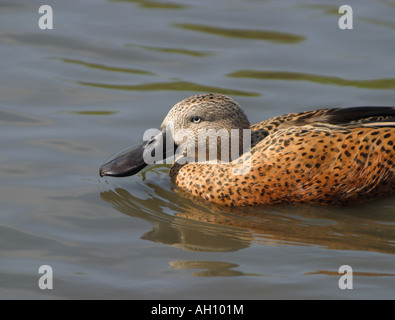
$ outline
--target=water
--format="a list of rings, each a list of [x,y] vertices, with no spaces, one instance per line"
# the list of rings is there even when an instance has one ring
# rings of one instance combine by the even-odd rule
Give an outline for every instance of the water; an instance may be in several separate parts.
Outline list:
[[[285,206],[235,209],[219,208],[193,199],[174,188],[164,165],[152,167],[133,177],[121,179],[99,177],[97,168],[116,151],[139,142],[146,128],[157,128],[173,104],[193,94],[210,91],[229,94],[240,103],[253,123],[280,114],[333,106],[394,105],[395,89],[395,1],[360,1],[354,4],[354,30],[340,30],[338,26],[340,1],[285,1],[223,0],[194,2],[185,0],[157,1],[134,0],[126,1],[50,1],[54,14],[54,30],[39,30],[38,25],[40,0],[10,0],[0,3],[0,146],[0,253],[0,298],[5,299],[126,299],[245,299],[282,298],[363,299],[368,298],[391,299],[395,298],[395,197],[389,197],[350,208],[326,208],[315,206]],[[354,271],[353,290],[340,290],[338,268],[349,264]],[[38,285],[41,265],[51,265],[53,272],[53,290],[41,290]]]

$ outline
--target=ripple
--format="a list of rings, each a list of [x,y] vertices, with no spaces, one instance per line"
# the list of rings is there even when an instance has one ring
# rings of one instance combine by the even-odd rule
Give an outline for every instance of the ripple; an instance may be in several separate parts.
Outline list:
[[[27,141],[32,145],[51,149],[52,150],[57,150],[68,154],[91,155],[100,155],[102,154],[100,150],[89,145],[85,144],[80,141],[69,139],[42,138],[44,139],[32,139]]]
[[[173,26],[189,30],[202,32],[220,36],[244,39],[251,39],[269,41],[279,43],[298,43],[306,39],[305,37],[298,35],[273,31],[262,30],[244,29],[234,29],[219,27],[203,25],[195,24],[189,24],[186,23],[182,24],[173,24]]]
[[[361,18],[362,21],[365,21],[369,23],[381,26],[392,29],[395,29],[395,23],[387,21],[380,20],[376,19],[368,18]]]
[[[71,114],[84,115],[95,115],[93,116],[101,115],[99,116],[108,115],[113,115],[117,113],[116,111],[107,111],[97,110],[93,110],[91,111],[72,111],[68,112]]]
[[[190,7],[190,5],[186,5],[174,3],[166,2],[161,2],[142,0],[109,0],[112,2],[128,2],[135,3],[139,4],[140,7],[152,9],[183,9],[187,7]]]
[[[349,86],[367,89],[382,89],[391,90],[395,89],[395,78],[388,78],[368,80],[350,80],[337,77],[295,72],[273,71],[240,70],[229,74],[226,76],[232,77],[247,78],[251,78],[265,80],[276,80],[299,81],[307,81],[316,83],[333,85],[344,86]]]
[[[339,15],[339,7],[335,5],[328,5],[310,4],[299,4],[295,6],[296,8],[309,9],[314,9],[323,11],[324,14],[331,15]]]
[[[214,54],[210,52],[193,50],[180,48],[167,48],[155,47],[138,45],[130,44],[126,44],[126,46],[130,46],[137,47],[143,49],[166,53],[171,53],[187,55],[198,57],[204,57],[209,56]]]
[[[182,81],[171,82],[151,83],[142,84],[136,85],[126,85],[112,84],[98,83],[79,81],[72,81],[75,83],[85,86],[95,87],[107,89],[120,90],[145,91],[158,91],[162,90],[181,91],[207,92],[218,93],[228,95],[242,96],[255,97],[262,95],[255,92],[247,91],[243,91],[232,89],[216,87],[198,84],[190,82]]]
[[[22,114],[17,113],[8,111],[0,110],[0,123],[7,124],[29,125],[45,125],[50,123],[50,121],[31,116],[30,115]]]
[[[155,75],[155,74],[149,71],[142,70],[138,69],[123,68],[117,67],[107,66],[102,64],[92,63],[87,62],[79,60],[64,58],[49,58],[52,60],[60,60],[66,63],[68,63],[75,64],[94,69],[98,69],[103,71],[118,72],[128,73],[139,74],[151,75]]]
[[[355,272],[354,270],[353,275],[354,276],[374,277],[394,277],[395,275],[395,274],[389,273],[382,273],[362,272]],[[339,277],[339,272],[337,271],[321,270],[317,270],[319,271],[311,272],[307,272],[304,274],[309,275],[327,275]]]

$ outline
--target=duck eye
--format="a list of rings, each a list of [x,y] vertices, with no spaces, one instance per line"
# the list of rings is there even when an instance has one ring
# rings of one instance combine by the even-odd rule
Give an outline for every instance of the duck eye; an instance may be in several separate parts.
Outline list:
[[[201,118],[199,116],[195,116],[190,120],[195,123],[200,123],[201,122]]]

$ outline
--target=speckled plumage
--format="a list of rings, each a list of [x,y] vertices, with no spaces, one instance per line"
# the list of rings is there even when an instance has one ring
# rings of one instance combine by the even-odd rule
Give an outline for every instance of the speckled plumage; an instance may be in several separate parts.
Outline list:
[[[197,196],[217,204],[232,206],[265,205],[284,203],[350,204],[395,192],[395,108],[385,107],[356,107],[358,108],[328,109],[290,114],[277,117],[252,125],[251,171],[245,175],[234,175],[232,170],[239,165],[235,162],[215,164],[201,163],[174,164],[170,170],[171,179],[178,186]],[[198,95],[184,101],[183,105],[192,106],[203,101],[217,104],[218,108],[223,108],[227,97],[220,95]],[[232,111],[224,110],[225,114]],[[178,115],[184,111],[180,109]]]
[[[176,104],[170,111],[162,123],[160,134],[154,137],[132,152],[122,155],[102,166],[100,170],[100,175],[123,176],[135,174],[147,165],[143,158],[143,154],[149,146],[159,144],[170,131],[175,145],[193,145],[192,154],[187,163],[179,161],[183,156],[190,154],[186,151],[178,157],[170,169],[171,179],[178,187],[196,196],[216,204],[231,206],[251,206],[287,203],[311,203],[345,205],[395,192],[395,107],[360,107],[327,109],[283,115],[251,125],[245,114],[237,103],[229,97],[218,94],[201,94],[186,99]],[[206,160],[221,159],[221,148],[214,144],[218,148],[216,156],[208,152],[212,144],[208,138],[198,139],[200,129],[224,130],[230,132],[236,130],[239,144],[231,162],[222,161],[216,164],[201,161],[199,147],[204,147]],[[252,134],[247,138],[251,148],[245,151],[245,133],[246,128]],[[251,166],[247,173],[239,174],[248,159]],[[188,135],[179,137],[177,133],[187,129]],[[167,150],[162,157],[169,157]],[[223,143],[218,136],[215,141]],[[230,145],[224,144],[230,150]]]

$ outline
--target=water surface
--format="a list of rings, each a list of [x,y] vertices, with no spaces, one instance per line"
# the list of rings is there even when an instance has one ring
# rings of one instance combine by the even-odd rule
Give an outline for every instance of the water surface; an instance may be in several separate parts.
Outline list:
[[[347,208],[332,208],[306,205],[232,209],[209,205],[177,190],[170,181],[166,164],[151,167],[133,177],[122,179],[98,177],[98,167],[118,150],[140,143],[145,129],[157,127],[173,104],[191,95],[203,92],[216,92],[230,95],[240,103],[253,123],[276,115],[324,107],[370,105],[395,105],[395,1],[360,1],[354,4],[354,30],[339,30],[338,25],[340,1],[283,1],[225,0],[192,2],[187,0],[155,1],[136,0],[122,1],[51,1],[54,13],[54,30],[38,29],[38,9],[42,1],[13,0],[0,3],[0,146],[0,236],[1,240],[0,299],[259,299],[291,298],[298,299],[393,299],[395,295],[395,196]],[[42,264],[53,267],[54,286],[53,290],[40,290],[38,269]],[[353,290],[340,290],[338,268],[349,264],[354,270]]]

